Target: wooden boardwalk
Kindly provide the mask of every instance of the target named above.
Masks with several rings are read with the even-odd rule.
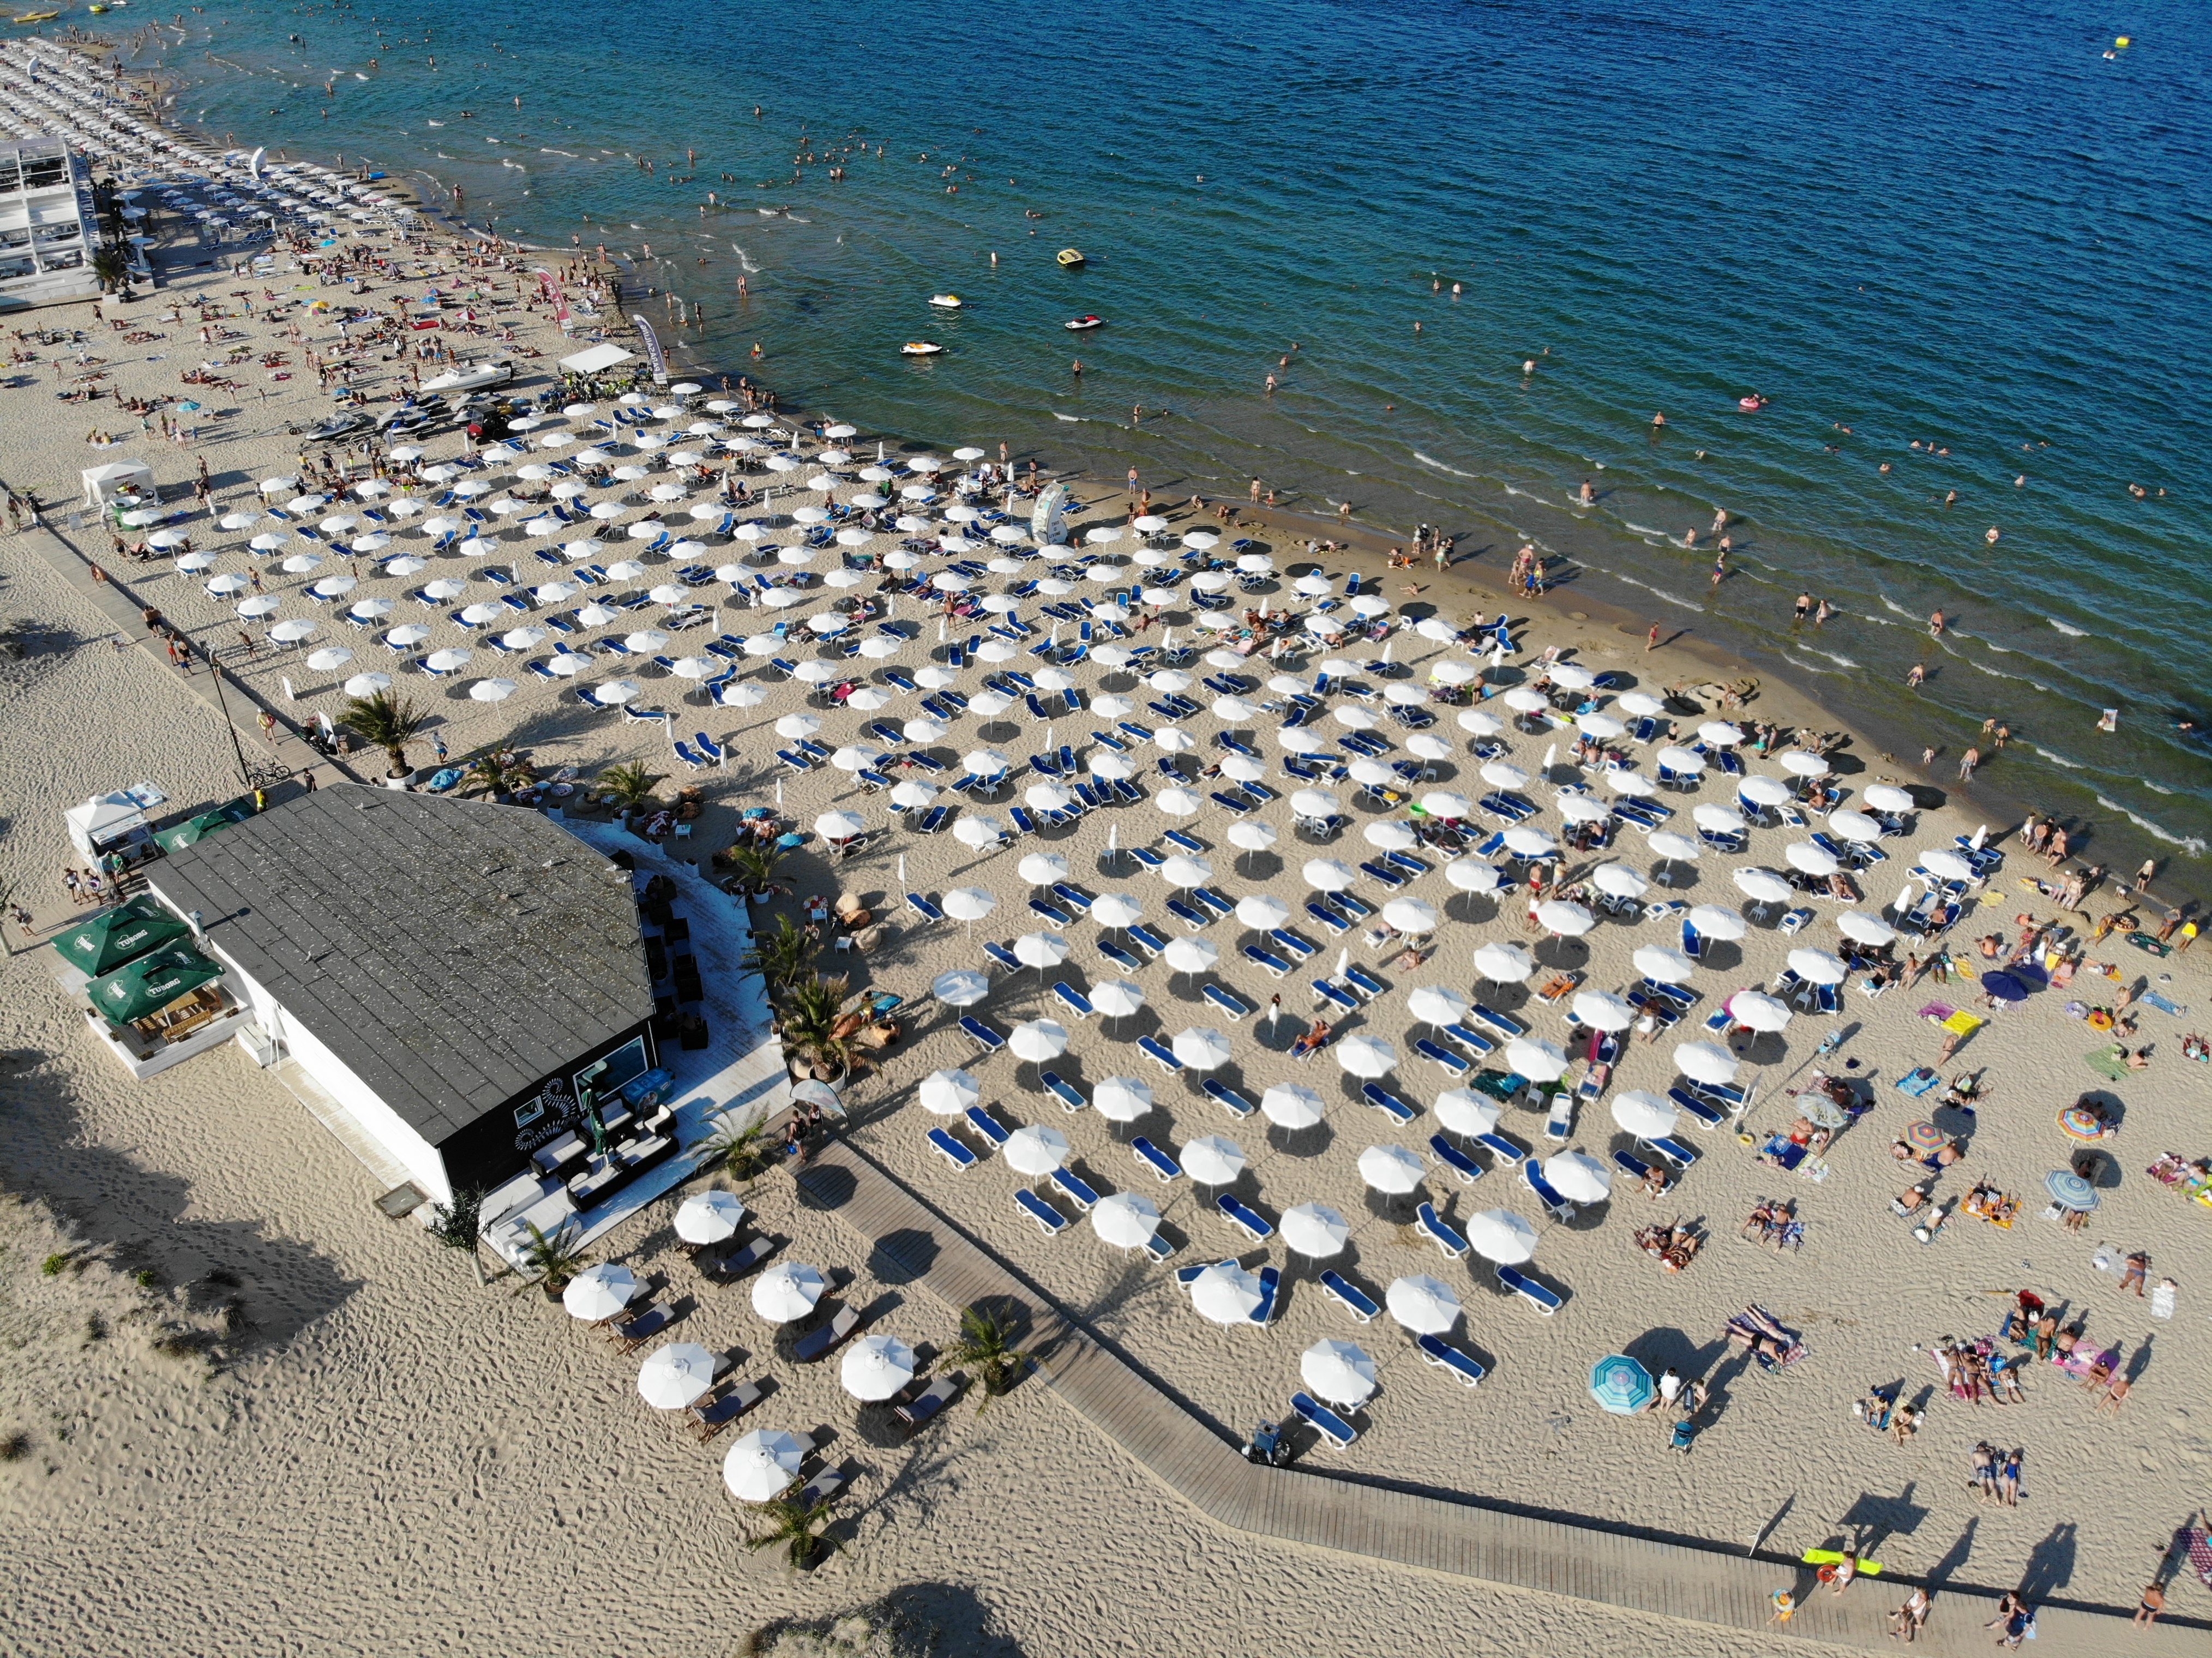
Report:
[[[1810,1580],[1794,1562],[1622,1534],[1606,1522],[1540,1519],[1486,1505],[1480,1498],[1406,1491],[1298,1468],[1279,1470],[1249,1464],[1234,1446],[1083,1329],[1040,1291],[854,1147],[836,1145],[799,1175],[802,1193],[812,1206],[834,1214],[871,1247],[889,1277],[919,1284],[955,1310],[979,1302],[1006,1303],[1030,1321],[1023,1345],[1040,1355],[1042,1378],[1063,1403],[1211,1521],[1238,1532],[1494,1583],[1737,1630],[1769,1629],[1767,1595],[1800,1573],[1801,1612],[1780,1635],[1863,1650],[1888,1649],[1887,1614],[1902,1598],[1904,1580],[1871,1580],[1844,1598],[1805,1594]],[[2181,1627],[2137,1628],[2123,1614],[2053,1607],[2039,1610],[2038,1650],[2049,1655],[2096,1651],[2103,1658],[2176,1652],[2202,1635]],[[1993,1649],[1982,1625],[1995,1612],[1991,1591],[1952,1587],[1942,1592],[1916,1651],[1961,1655]]]

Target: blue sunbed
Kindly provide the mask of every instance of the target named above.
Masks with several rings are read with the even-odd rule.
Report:
[[[1201,1082],[1201,1090],[1209,1097],[1219,1103],[1238,1118],[1249,1118],[1255,1109],[1255,1106],[1235,1090],[1217,1079],[1207,1078]]]
[[[1139,1049],[1170,1074],[1178,1073],[1184,1069],[1183,1064],[1170,1049],[1151,1035],[1139,1037],[1138,1043]]]
[[[1498,1280],[1512,1291],[1528,1300],[1545,1316],[1551,1316],[1564,1304],[1562,1299],[1550,1289],[1512,1266],[1500,1264],[1495,1269]]]
[[[1401,1127],[1412,1123],[1419,1114],[1417,1109],[1376,1084],[1371,1082],[1362,1084],[1361,1095],[1370,1106],[1382,1111],[1392,1117]]]
[[[1486,1370],[1472,1357],[1432,1334],[1423,1333],[1417,1336],[1415,1344],[1426,1363],[1443,1370],[1468,1389],[1474,1389],[1486,1376]]]
[[[1163,1183],[1171,1182],[1183,1173],[1179,1164],[1146,1137],[1139,1136],[1131,1142],[1132,1151],[1138,1160],[1148,1166]]]
[[[1072,1113],[1084,1109],[1087,1102],[1082,1095],[1055,1072],[1048,1071],[1042,1073],[1041,1079],[1045,1088],[1059,1100],[1066,1110]]]
[[[1099,1200],[1099,1194],[1085,1181],[1068,1170],[1062,1169],[1053,1171],[1049,1177],[1057,1188],[1082,1211],[1088,1212]]]
[[[1472,1184],[1486,1171],[1465,1152],[1439,1133],[1431,1137],[1429,1143],[1431,1150],[1440,1162],[1451,1169],[1462,1184]]]
[[[1324,1270],[1320,1279],[1323,1291],[1345,1307],[1359,1323],[1370,1323],[1382,1309],[1372,1298],[1333,1270]]]
[[[927,1139],[933,1148],[949,1161],[956,1170],[963,1172],[976,1166],[979,1160],[975,1153],[940,1127],[929,1129]]]
[[[1468,1241],[1448,1224],[1440,1216],[1431,1203],[1424,1202],[1417,1209],[1416,1230],[1437,1244],[1448,1259],[1457,1260],[1464,1258],[1469,1251]]]
[[[964,1114],[971,1127],[994,1148],[1002,1147],[1010,1137],[1009,1131],[980,1105],[969,1107]]]
[[[1273,1236],[1275,1229],[1273,1224],[1243,1203],[1232,1193],[1224,1193],[1216,1197],[1216,1206],[1226,1219],[1255,1242],[1263,1242]]]
[[[1056,1236],[1070,1228],[1071,1221],[1028,1188],[1023,1187],[1016,1190],[1013,1195],[1018,1207],[1048,1236]]]
[[[963,1016],[959,1021],[959,1027],[975,1041],[989,1052],[996,1052],[1004,1046],[1005,1039],[1001,1035],[973,1016]]]

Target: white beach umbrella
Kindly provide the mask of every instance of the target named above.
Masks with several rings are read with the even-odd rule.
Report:
[[[1879,822],[1867,814],[1854,811],[1842,811],[1831,813],[1826,820],[1829,831],[1844,840],[1859,844],[1870,845],[1880,839],[1883,831]]]
[[[343,689],[348,696],[367,698],[389,689],[392,683],[391,676],[380,672],[368,672],[354,676],[346,681]]]
[[[1692,817],[1696,827],[1719,834],[1739,833],[1747,826],[1742,813],[1734,806],[1716,802],[1700,803],[1692,809]]]
[[[1070,1035],[1065,1028],[1053,1021],[1038,1017],[1013,1026],[1007,1038],[1007,1045],[1017,1059],[1037,1064],[1048,1063],[1066,1051]]]
[[[1790,750],[1779,756],[1779,762],[1785,770],[1802,778],[1814,778],[1826,774],[1830,769],[1829,762],[1820,756],[1798,750]]]
[[[1389,1195],[1410,1193],[1421,1183],[1427,1169],[1417,1155],[1397,1145],[1369,1145],[1360,1154],[1357,1164],[1362,1180],[1368,1187]]]
[[[784,1262],[769,1267],[754,1283],[750,1300],[755,1313],[769,1323],[781,1324],[807,1316],[827,1288],[827,1282],[818,1269],[803,1263]]]
[[[1755,901],[1761,902],[1785,902],[1790,900],[1793,890],[1784,878],[1773,872],[1763,868],[1751,867],[1732,872],[1732,878],[1740,890]]]
[[[1835,918],[1837,928],[1847,937],[1870,945],[1879,946],[1893,942],[1899,935],[1895,928],[1878,917],[1862,912],[1844,912]]]
[[[1190,1069],[1200,1072],[1212,1070],[1227,1062],[1231,1056],[1231,1047],[1228,1038],[1217,1029],[1194,1026],[1177,1033],[1170,1041],[1170,1047],[1176,1058]]]
[[[1595,917],[1586,907],[1568,901],[1553,899],[1541,902],[1535,908],[1536,920],[1549,932],[1559,936],[1577,937],[1590,932],[1595,926]]]
[[[913,1348],[887,1333],[874,1333],[863,1338],[847,1351],[841,1363],[841,1382],[847,1394],[863,1401],[878,1401],[893,1397],[913,1380],[916,1369],[916,1356]]]
[[[1572,1005],[1576,1017],[1580,1023],[1601,1031],[1620,1031],[1629,1028],[1635,1023],[1636,1012],[1632,1006],[1619,996],[1599,990],[1583,990],[1577,993]]]
[[[796,1479],[806,1455],[806,1447],[790,1433],[779,1430],[757,1430],[743,1436],[731,1447],[723,1461],[723,1475],[726,1487],[740,1500],[750,1503],[767,1503],[786,1491]]]
[[[917,1090],[918,1099],[927,1110],[939,1115],[958,1115],[980,1101],[980,1086],[974,1078],[963,1070],[953,1069],[934,1072],[923,1078]]]
[[[1139,1079],[1119,1077],[1104,1079],[1092,1090],[1091,1107],[1109,1121],[1119,1122],[1133,1121],[1152,1109],[1153,1094],[1150,1085]]]
[[[1785,861],[1803,872],[1823,878],[1838,872],[1841,867],[1840,860],[1814,843],[1805,841],[1789,843],[1784,849]]]
[[[1517,825],[1504,832],[1504,843],[1508,851],[1523,858],[1541,858],[1552,856],[1559,851],[1557,842],[1546,832],[1523,825]]]
[[[343,647],[326,647],[311,653],[307,659],[307,667],[319,671],[331,671],[343,666],[353,659],[353,652]]]
[[[1903,789],[1887,784],[1876,784],[1868,786],[1863,793],[1863,799],[1868,805],[1876,811],[1895,814],[1917,811],[1917,802],[1911,795]]]
[[[1219,960],[1218,947],[1203,938],[1186,936],[1170,940],[1161,957],[1173,974],[1189,974],[1210,971]]]
[[[1802,947],[1790,950],[1787,959],[1788,966],[1802,978],[1814,984],[1831,985],[1842,983],[1848,975],[1848,969],[1845,963],[1834,955],[1816,949]]]
[[[1495,1208],[1468,1217],[1462,1229],[1473,1252],[1494,1263],[1508,1265],[1524,1263],[1534,1256],[1538,1236],[1534,1226],[1518,1212]]]
[[[1249,820],[1231,825],[1225,835],[1231,843],[1244,851],[1265,851],[1276,845],[1279,837],[1279,833],[1273,826],[1263,822]]]
[[[1371,1079],[1388,1074],[1397,1064],[1397,1052],[1389,1042],[1362,1030],[1346,1037],[1334,1048],[1339,1067],[1349,1074]]]
[[[1678,1044],[1673,1054],[1679,1070],[1696,1082],[1724,1087],[1732,1080],[1739,1066],[1735,1056],[1711,1042],[1700,1041]]]
[[[1190,889],[1203,885],[1213,878],[1214,871],[1209,861],[1200,857],[1188,854],[1178,854],[1164,860],[1158,870],[1159,876],[1170,885],[1181,889]]]
[[[1194,1309],[1208,1321],[1228,1327],[1248,1323],[1264,1297],[1260,1280],[1232,1260],[1214,1263],[1205,1267],[1193,1281],[1189,1289]]]
[[[1300,1356],[1300,1375],[1309,1390],[1325,1401],[1345,1407],[1356,1407],[1371,1397],[1376,1390],[1376,1365],[1372,1358],[1353,1343],[1329,1338],[1316,1343]]]
[[[1407,998],[1407,1011],[1417,1022],[1440,1026],[1455,1023],[1466,1015],[1470,1006],[1467,999],[1446,987],[1431,985],[1415,988]]]
[[[1026,966],[1040,969],[1056,967],[1066,960],[1073,949],[1065,938],[1056,933],[1041,932],[1022,935],[1016,938],[1012,948],[1018,960]]]
[[[1564,1196],[1577,1203],[1598,1203],[1609,1197],[1612,1181],[1612,1170],[1584,1152],[1571,1151],[1556,1154],[1545,1161],[1542,1170],[1547,1181]]]
[[[734,1193],[715,1190],[697,1193],[685,1199],[676,1213],[673,1225],[680,1240],[702,1246],[725,1241],[735,1235],[748,1210]]]
[[[1780,1000],[1759,992],[1747,990],[1736,993],[1727,1003],[1727,1011],[1735,1022],[1758,1032],[1778,1032],[1786,1027],[1792,1017],[1791,1010]]]
[[[945,894],[942,901],[943,912],[953,919],[969,922],[981,920],[996,907],[995,896],[987,890],[975,888],[955,889]]]
[[[638,1284],[635,1275],[629,1268],[615,1263],[601,1263],[575,1275],[562,1292],[562,1305],[573,1317],[597,1323],[617,1316],[634,1297]]]
[[[1001,1159],[1018,1173],[1031,1177],[1042,1177],[1064,1166],[1071,1149],[1066,1135],[1053,1128],[1039,1125],[1025,1125],[1012,1131],[1000,1153]]]
[[[1530,1035],[1513,1037],[1506,1045],[1504,1054],[1504,1061],[1513,1072],[1536,1083],[1553,1081],[1565,1074],[1569,1063],[1562,1049],[1556,1044]]]
[[[292,620],[277,623],[268,630],[270,638],[281,642],[296,643],[312,636],[316,632],[316,623],[303,620]]]
[[[1748,928],[1747,923],[1739,912],[1719,905],[1700,905],[1692,908],[1685,918],[1696,932],[1709,940],[1726,942],[1739,940],[1745,937]]]
[[[1101,1199],[1091,1212],[1091,1224],[1101,1241],[1113,1247],[1128,1249],[1145,1247],[1157,1233],[1160,1214],[1156,1204],[1135,1193],[1118,1192]]]
[[[1146,999],[1140,987],[1124,980],[1108,980],[1094,985],[1089,993],[1089,999],[1096,1010],[1110,1019],[1130,1016],[1144,1005]],[[1063,943],[1056,935],[1044,935]]]
[[[1739,798],[1759,807],[1772,807],[1785,804],[1791,797],[1788,787],[1775,778],[1763,776],[1754,776],[1745,779],[1739,784],[1737,792]]]
[[[1526,950],[1518,944],[1493,940],[1480,945],[1474,953],[1474,968],[1480,977],[1495,983],[1523,983],[1534,971],[1534,963]]]
[[[1346,1218],[1334,1209],[1322,1204],[1309,1202],[1294,1206],[1283,1214],[1279,1230],[1288,1249],[1312,1259],[1329,1258],[1341,1252],[1352,1231]]]
[[[1973,868],[1964,858],[1948,849],[1931,848],[1922,851],[1919,859],[1920,866],[1943,880],[1965,881],[1973,879]]]
[[[1406,1329],[1418,1333],[1441,1334],[1449,1330],[1458,1320],[1463,1309],[1456,1295],[1444,1284],[1428,1275],[1411,1275],[1395,1279],[1386,1291],[1385,1305],[1393,1319]]]
[[[1348,865],[1339,860],[1322,859],[1307,860],[1301,867],[1301,878],[1309,887],[1321,891],[1340,891],[1349,888],[1356,878],[1354,872]]]
[[[1263,931],[1279,926],[1290,917],[1290,906],[1282,900],[1267,894],[1255,892],[1237,900],[1235,911],[1237,920],[1248,927]]]
[[[1321,1096],[1314,1090],[1294,1084],[1280,1084],[1269,1087],[1262,1096],[1260,1108],[1269,1121],[1279,1127],[1294,1131],[1313,1127],[1322,1120],[1326,1105]]]
[[[1133,896],[1126,894],[1109,894],[1094,900],[1090,912],[1091,919],[1100,926],[1110,929],[1121,929],[1138,925],[1143,918],[1143,907]]]
[[[1186,1141],[1179,1149],[1179,1160],[1186,1174],[1197,1183],[1209,1187],[1232,1184],[1248,1164],[1243,1150],[1234,1141],[1220,1135],[1208,1135]]]
[[[1649,884],[1641,874],[1624,865],[1608,864],[1598,866],[1590,872],[1590,881],[1601,892],[1612,896],[1630,899],[1640,897],[1649,890]]]
[[[638,1393],[650,1405],[663,1410],[683,1409],[693,1404],[714,1386],[714,1358],[703,1345],[679,1341],[658,1349],[643,1361],[637,1382]]]
[[[1448,864],[1445,872],[1447,882],[1456,890],[1477,895],[1494,893],[1500,888],[1502,878],[1494,865],[1470,858],[1462,858]]]
[[[1632,1091],[1614,1097],[1610,1107],[1614,1121],[1624,1131],[1642,1139],[1654,1139],[1672,1133],[1678,1123],[1680,1113],[1674,1104],[1649,1091]]]
[[[1604,785],[1616,794],[1631,797],[1648,798],[1656,794],[1656,785],[1650,779],[1636,772],[1618,768],[1608,768],[1601,774]]]
[[[486,703],[496,703],[512,696],[518,688],[517,683],[505,678],[488,677],[476,682],[471,685],[468,695],[471,700]]]
[[[1480,709],[1470,709],[1461,712],[1455,721],[1462,729],[1479,738],[1493,737],[1504,729],[1504,725],[1496,716]]]
[[[1440,1122],[1449,1132],[1462,1135],[1480,1134],[1494,1131],[1503,1110],[1498,1102],[1466,1089],[1455,1089],[1438,1095],[1432,1105]]]

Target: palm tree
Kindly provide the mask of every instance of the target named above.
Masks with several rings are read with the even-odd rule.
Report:
[[[788,1562],[794,1572],[806,1565],[817,1549],[832,1553],[843,1546],[838,1540],[816,1528],[826,1523],[830,1507],[829,1499],[819,1499],[806,1504],[793,1497],[777,1497],[761,1506],[768,1529],[745,1537],[744,1545],[750,1552],[781,1546],[787,1548]]]
[[[91,258],[91,267],[104,292],[113,292],[124,286],[131,274],[128,255],[120,245],[112,242],[104,244],[95,250]]]
[[[535,771],[520,754],[512,750],[495,750],[477,756],[471,764],[464,783],[496,797],[513,794],[535,780]]]
[[[721,861],[733,871],[740,885],[746,892],[757,895],[768,890],[776,870],[787,855],[786,850],[772,845],[733,846],[722,854]]]
[[[787,914],[779,916],[774,931],[754,930],[743,965],[763,974],[773,993],[794,983],[804,973],[815,941]]]
[[[985,1382],[979,1412],[987,1407],[991,1398],[1006,1391],[1014,1376],[1033,1362],[1033,1356],[1014,1345],[1012,1321],[989,1312],[978,1303],[962,1311],[960,1338],[948,1355],[949,1363],[975,1366],[981,1373]]]
[[[543,1231],[534,1222],[524,1221],[530,1238],[523,1251],[526,1268],[538,1274],[533,1281],[543,1288],[549,1298],[557,1298],[576,1275],[589,1263],[581,1248],[573,1244],[569,1224],[565,1221],[550,1234]]]
[[[368,697],[350,699],[340,717],[363,741],[385,750],[391,762],[389,775],[404,776],[411,771],[404,750],[428,721],[410,700],[386,691],[379,691]]]
[[[599,772],[596,780],[600,792],[623,812],[633,812],[652,805],[653,786],[665,778],[649,773],[641,762],[607,768]]]
[[[709,1161],[719,1161],[726,1173],[741,1183],[750,1183],[774,1165],[775,1151],[767,1143],[767,1124],[763,1118],[739,1128],[726,1129],[708,1145]]]
[[[826,979],[818,977],[790,985],[781,1005],[781,1038],[787,1052],[794,1052],[817,1069],[833,1072],[839,1081],[857,1065],[859,1057],[848,1038],[838,1030],[849,987],[848,978]]]

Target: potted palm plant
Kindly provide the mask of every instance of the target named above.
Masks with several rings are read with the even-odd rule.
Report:
[[[949,1363],[973,1366],[981,1373],[984,1384],[979,1412],[987,1408],[990,1399],[1006,1391],[1017,1376],[1032,1362],[1034,1357],[1015,1345],[1013,1323],[977,1304],[963,1310],[960,1337],[946,1357]]]
[[[790,985],[781,1002],[781,1039],[794,1072],[841,1084],[859,1060],[849,1035],[860,1022],[842,1014],[850,984],[846,978],[817,978]]]
[[[573,1242],[570,1225],[565,1222],[549,1234],[532,1222],[524,1221],[530,1237],[522,1250],[527,1270],[537,1275],[529,1280],[542,1288],[548,1300],[558,1301],[574,1278],[589,1262],[582,1249]]]
[[[419,734],[428,720],[410,700],[386,691],[379,691],[369,696],[352,699],[346,705],[341,718],[364,742],[384,750],[391,763],[386,776],[387,786],[402,787],[415,774],[405,756],[405,745]]]
[[[790,1566],[795,1571],[807,1567],[817,1552],[835,1552],[842,1546],[839,1540],[824,1533],[830,1502],[825,1498],[806,1503],[796,1497],[779,1497],[760,1506],[767,1528],[747,1536],[744,1542],[749,1552],[780,1546],[785,1547]]]
[[[596,783],[600,793],[623,821],[649,810],[654,803],[653,787],[663,777],[649,773],[641,762],[607,768],[599,772]]]

